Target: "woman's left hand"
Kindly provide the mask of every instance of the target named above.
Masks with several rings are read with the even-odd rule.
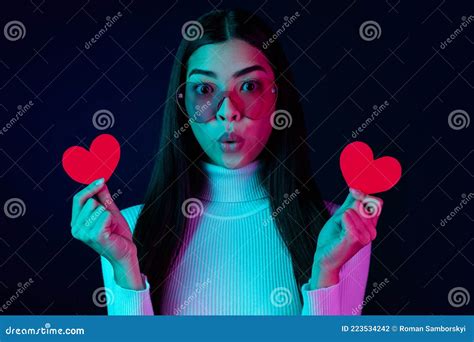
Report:
[[[362,248],[376,238],[376,225],[381,212],[383,202],[380,198],[367,195],[355,189],[350,189],[350,193],[342,205],[326,223],[323,227],[319,235],[313,263],[312,273],[310,281],[310,288],[315,289],[332,286],[339,282],[339,272],[342,266],[358,252]]]

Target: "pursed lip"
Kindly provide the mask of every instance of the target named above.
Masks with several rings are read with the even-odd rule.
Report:
[[[238,143],[243,141],[244,139],[239,135],[234,132],[225,132],[218,138],[218,142],[223,143],[228,143],[233,142]]]

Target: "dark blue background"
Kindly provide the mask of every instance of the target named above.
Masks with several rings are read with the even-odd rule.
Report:
[[[457,286],[473,291],[473,203],[469,204],[444,227],[439,224],[461,201],[461,195],[472,193],[472,124],[465,129],[453,130],[448,124],[448,114],[459,108],[473,114],[473,22],[443,51],[439,46],[461,23],[461,17],[473,14],[473,1],[335,1],[330,5],[325,2],[217,1],[138,2],[38,1],[1,1],[0,28],[13,19],[21,21],[26,27],[26,38],[11,43],[0,34],[0,126],[4,126],[15,114],[17,106],[33,100],[34,106],[0,138],[0,205],[14,197],[23,199],[26,213],[15,220],[0,214],[0,306],[15,292],[18,284],[33,278],[35,283],[4,313],[11,314],[105,314],[105,308],[97,308],[92,301],[92,292],[102,284],[98,255],[70,235],[71,196],[81,188],[66,175],[60,163],[62,154],[70,145],[88,146],[93,138],[102,133],[112,133],[122,144],[122,159],[109,184],[110,191],[123,191],[116,203],[122,208],[141,203],[151,170],[173,56],[179,43],[183,24],[214,8],[243,7],[255,11],[278,30],[285,18],[299,11],[300,17],[280,37],[292,66],[305,109],[315,176],[326,199],[341,203],[347,194],[338,163],[339,152],[352,138],[350,134],[370,116],[373,106],[388,101],[389,105],[357,139],[370,143],[376,156],[392,155],[401,161],[404,171],[401,181],[395,188],[381,195],[385,204],[374,245],[367,294],[372,290],[372,283],[389,279],[389,284],[364,307],[364,314],[472,314],[473,303],[455,309],[448,301],[448,291]],[[100,132],[92,125],[92,114],[104,108],[114,113],[115,125]],[[382,30],[381,38],[368,42],[360,38],[359,25],[368,20],[377,20]],[[87,51],[83,45],[105,25],[105,17],[123,12],[123,17]]]

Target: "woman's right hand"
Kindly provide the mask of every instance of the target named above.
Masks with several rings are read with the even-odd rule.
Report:
[[[144,288],[139,269],[136,246],[133,241],[132,234],[128,224],[113,200],[107,187],[102,179],[93,182],[76,194],[73,198],[71,225],[73,237],[83,242],[105,258],[113,265],[115,280],[117,284],[125,288],[134,289],[142,289]]]

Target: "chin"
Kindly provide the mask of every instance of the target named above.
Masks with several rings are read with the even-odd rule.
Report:
[[[239,153],[223,153],[221,160],[223,166],[227,168],[232,169],[239,168],[245,165],[245,154]]]

